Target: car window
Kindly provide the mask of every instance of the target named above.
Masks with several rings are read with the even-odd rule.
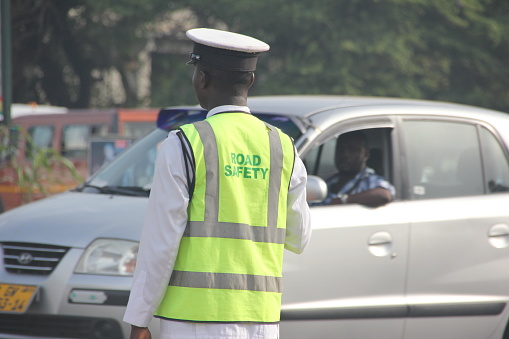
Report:
[[[19,126],[9,126],[11,127],[4,126],[0,126],[0,165],[3,165],[4,162],[8,160],[13,156],[15,156],[18,148],[19,148],[20,128]]]
[[[422,199],[464,196],[483,194],[484,190],[482,165],[479,140],[476,126],[464,123],[436,121],[405,121],[403,131],[404,140],[406,144],[407,161],[411,199]]]
[[[135,122],[125,122],[124,125],[124,129],[123,136],[131,138],[138,139],[146,135],[151,132],[154,128],[155,126],[155,122],[141,122],[137,121]]]
[[[61,154],[66,157],[75,158],[86,158],[89,138],[93,137],[106,136],[108,128],[108,125],[96,125],[79,124],[75,125],[67,125],[63,127],[62,136]]]
[[[160,144],[167,136],[169,133],[160,129],[156,129],[151,133],[134,144],[128,149],[117,157],[112,163],[98,171],[90,180],[89,184],[96,186],[136,187],[149,189],[153,178],[157,153]]]
[[[35,146],[37,148],[47,148],[52,147],[52,143],[54,131],[54,126],[50,125],[39,125],[37,126],[32,126],[28,128],[28,132],[30,139],[31,137],[31,142],[26,142],[25,155],[26,157],[30,157],[32,152],[32,146]]]
[[[321,145],[310,150],[303,159],[303,161],[307,169],[308,174],[316,175],[326,179],[331,176],[337,171],[334,162],[334,157],[335,143],[336,137],[327,141]]]
[[[507,158],[501,145],[493,134],[485,128],[481,128],[481,134],[483,157],[485,168],[486,183],[490,193],[509,191],[509,165],[507,161]]]
[[[367,166],[375,170],[375,173],[381,175],[390,180],[391,172],[391,155],[390,138],[391,128],[374,128],[362,130],[367,135],[370,153],[370,156],[367,162]],[[321,177],[326,180],[338,172],[335,163],[335,151],[338,134],[308,152],[303,159],[309,174],[316,175]]]

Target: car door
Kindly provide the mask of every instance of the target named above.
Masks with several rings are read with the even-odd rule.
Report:
[[[356,205],[311,206],[311,215],[313,233],[311,242],[302,255],[287,252],[285,256],[281,338],[402,338],[404,319],[407,312],[403,294],[406,273],[408,226],[408,216],[399,213],[405,202],[396,201],[382,207],[372,208]],[[385,169],[387,175],[391,176],[394,166],[392,157],[394,132],[385,119],[383,123],[371,120],[360,122],[351,121],[324,132],[322,139],[317,141],[318,145],[303,158],[310,174],[320,175],[324,178],[335,172],[333,151],[336,138],[341,133],[369,126],[373,139],[370,143],[384,153],[376,166]]]
[[[431,118],[414,118],[402,119],[404,148],[408,176],[407,197],[409,201],[406,209],[411,217],[407,300],[410,312],[405,328],[405,338],[419,339],[436,338],[501,338],[507,319],[506,303],[509,292],[509,232],[509,196],[506,192],[509,185],[509,167],[506,152],[493,129],[469,121]]]

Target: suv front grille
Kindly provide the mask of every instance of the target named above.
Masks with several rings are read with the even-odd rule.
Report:
[[[4,263],[5,268],[9,273],[47,275],[51,273],[69,249],[68,247],[63,247],[51,245],[24,243],[4,242],[2,244]]]

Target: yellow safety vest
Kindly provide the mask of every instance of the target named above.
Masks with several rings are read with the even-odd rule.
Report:
[[[249,113],[217,113],[203,121],[180,127],[192,147],[195,163],[195,190],[188,209],[188,223],[182,239],[172,275],[164,297],[155,314],[163,318],[192,321],[221,322],[279,322],[282,288],[282,263],[286,228],[287,194],[294,163],[294,147],[290,138],[278,129],[266,124]]]

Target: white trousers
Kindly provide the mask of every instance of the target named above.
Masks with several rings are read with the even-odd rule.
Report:
[[[279,324],[242,323],[205,323],[183,322],[160,319],[160,338],[163,339],[279,339]]]

